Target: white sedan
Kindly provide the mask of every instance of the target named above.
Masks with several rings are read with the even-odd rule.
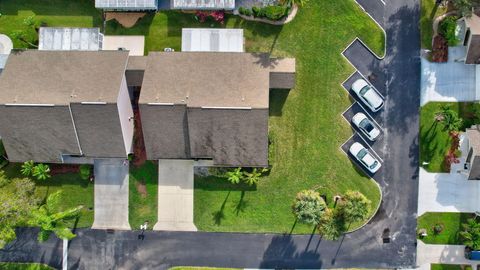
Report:
[[[366,135],[369,140],[374,141],[380,134],[380,132],[378,128],[376,128],[372,121],[370,121],[365,114],[364,114],[360,112],[356,114],[355,114],[352,119],[353,124],[364,134]]]
[[[372,173],[374,173],[378,171],[381,166],[381,164],[376,158],[372,156],[366,148],[361,144],[357,142],[356,142],[351,145],[349,152],[365,167]]]
[[[383,107],[383,100],[381,96],[364,80],[363,79],[359,79],[352,84],[352,89],[362,101],[365,105],[367,105],[373,112],[377,112],[379,110]]]

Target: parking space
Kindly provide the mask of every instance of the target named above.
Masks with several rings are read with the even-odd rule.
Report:
[[[371,111],[363,105],[363,103],[359,98],[351,89],[352,84],[357,80],[360,79],[366,79],[358,72],[354,72],[351,76],[344,81],[342,85],[344,89],[348,92],[357,103],[359,103],[359,106],[363,108],[365,113],[367,114],[372,118],[381,126],[383,126],[384,122],[382,115],[383,109],[377,112],[373,112]],[[378,92],[376,88],[374,89]],[[382,96],[383,98],[383,93]]]
[[[348,139],[341,147],[342,151],[349,157],[352,163],[353,163],[362,171],[368,176],[372,178],[377,181],[381,180],[383,176],[383,169],[384,171],[383,161],[372,148],[365,144],[364,139],[360,136],[358,132],[355,132],[353,136]],[[354,156],[350,154],[349,149],[351,145],[356,142],[359,142],[363,144],[374,157],[377,158],[380,163],[382,163],[382,167],[374,174],[370,173]]]
[[[358,102],[354,102],[342,115],[345,119],[345,120],[351,124],[353,130],[358,133],[362,138],[364,142],[360,141],[362,144],[367,145],[373,149],[379,157],[380,156],[383,160],[384,152],[384,130],[368,113]],[[365,114],[370,121],[372,121],[376,128],[380,129],[380,134],[375,141],[369,140],[365,134],[356,126],[352,124],[351,120],[355,114],[360,112]]]
[[[349,62],[363,75],[367,78],[367,82],[368,80],[378,91],[378,92],[385,96],[386,92],[386,75],[382,66],[382,62],[374,56],[370,50],[360,41],[357,39],[348,46],[342,54],[346,57]]]

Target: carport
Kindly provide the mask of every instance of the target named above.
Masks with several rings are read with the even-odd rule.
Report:
[[[129,210],[128,212],[129,192],[129,168],[128,163],[123,159],[96,159],[94,162],[94,174],[95,178],[94,189],[94,222],[92,228],[95,229],[108,229],[131,230],[128,220]]]
[[[159,160],[158,189],[158,220],[153,229],[156,230],[183,231],[197,231],[193,221],[193,190],[194,160],[165,160]]]

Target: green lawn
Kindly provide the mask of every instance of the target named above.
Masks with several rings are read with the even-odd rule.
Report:
[[[290,232],[294,222],[290,207],[295,194],[302,189],[315,188],[330,198],[351,188],[359,190],[373,201],[373,209],[378,205],[380,198],[379,190],[374,182],[361,174],[338,147],[352,134],[351,127],[341,118],[341,112],[351,104],[347,93],[340,85],[354,70],[339,53],[358,35],[379,55],[383,55],[384,41],[383,33],[371,19],[352,1],[310,1],[298,14],[294,21],[284,26],[274,26],[244,21],[234,16],[228,16],[224,27],[240,27],[244,29],[247,51],[265,51],[277,56],[291,56],[297,58],[297,86],[290,93],[283,91],[272,93],[270,97],[270,160],[272,169],[268,177],[263,177],[255,190],[246,191],[242,199],[242,191],[217,178],[195,178],[195,224],[201,230],[211,231],[274,232]],[[117,34],[146,35],[146,50],[162,50],[166,47],[180,49],[182,27],[210,26],[194,21],[193,15],[174,12],[164,12],[145,17],[133,28],[125,29],[114,22],[107,23],[107,34]],[[297,224],[293,233],[310,233],[314,228]]]
[[[3,270],[53,270],[54,268],[48,266],[43,264],[33,263],[12,263],[0,262],[0,269]]]
[[[471,270],[471,266],[469,265],[463,265],[445,264],[431,264],[431,270],[465,270],[469,269]]]
[[[421,40],[421,47],[425,49],[432,49],[433,22],[434,18],[439,16],[445,13],[447,9],[435,5],[436,0],[421,0],[421,16],[420,20]]]
[[[31,41],[38,40],[37,34],[33,27],[29,27],[23,23],[28,16],[34,16],[37,25],[43,24],[49,26],[60,26],[89,27],[101,25],[101,12],[94,7],[93,1],[89,0],[50,0],[46,1],[28,0],[2,0],[0,3],[0,33],[6,34],[12,37],[12,32],[17,31],[25,31],[27,36],[27,40]],[[14,48],[23,48],[29,45],[13,38]]]
[[[427,229],[428,236],[420,239],[427,244],[462,244],[458,232],[462,230],[461,224],[466,223],[467,219],[472,217],[472,214],[468,213],[435,213],[429,212],[419,217],[417,221],[417,229]],[[437,235],[434,232],[433,227],[437,224],[443,225],[444,228],[442,232]]]
[[[145,164],[138,168],[134,168],[131,164],[129,184],[130,185],[129,202],[129,222],[132,229],[139,229],[140,225],[144,224],[145,220],[149,222],[149,229],[151,229],[155,224],[157,220],[157,212],[158,180],[158,165],[148,160]]]
[[[61,203],[59,206],[60,211],[75,207],[80,205],[84,206],[78,221],[72,221],[71,227],[91,227],[94,218],[93,211],[94,199],[93,184],[86,180],[81,179],[79,174],[75,173],[67,173],[52,176],[50,179],[43,181],[39,181],[35,180],[36,186],[36,195],[42,200],[46,198],[48,194],[52,194],[58,190],[62,190]],[[11,163],[3,169],[9,178],[21,178],[23,177],[20,172],[21,164],[15,163]]]
[[[429,164],[424,166],[425,169],[431,172],[446,172],[444,165],[444,157],[451,145],[451,139],[448,134],[448,132],[443,130],[443,125],[434,120],[435,114],[441,111],[442,106],[448,106],[458,112],[459,116],[464,120],[462,130],[472,126],[473,124],[480,123],[479,119],[475,116],[476,112],[480,112],[480,104],[472,103],[440,102],[430,102],[422,107],[420,113],[420,162],[428,162]]]

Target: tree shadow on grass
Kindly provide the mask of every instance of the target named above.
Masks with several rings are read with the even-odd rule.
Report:
[[[226,203],[230,195],[231,191],[229,191],[222,204],[219,210],[214,212],[213,214],[213,218],[215,225],[219,226],[220,225],[221,225],[222,220],[226,218],[225,217],[224,211]]]
[[[244,200],[245,195],[245,191],[242,190],[241,192],[240,199],[235,208],[235,212],[237,216],[238,216],[240,212],[244,212],[248,205],[247,201]]]

